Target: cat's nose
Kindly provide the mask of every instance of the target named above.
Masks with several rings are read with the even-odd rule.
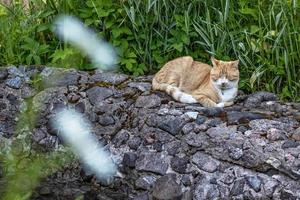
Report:
[[[226,87],[228,85],[226,83],[222,83],[221,85],[222,87]]]

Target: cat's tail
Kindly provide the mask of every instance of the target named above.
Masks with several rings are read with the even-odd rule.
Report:
[[[171,96],[177,101],[184,103],[195,103],[197,102],[196,99],[194,99],[192,95],[186,93],[181,91],[179,88],[166,83],[159,83],[154,77],[152,82],[152,86],[154,90],[157,90],[164,91]]]

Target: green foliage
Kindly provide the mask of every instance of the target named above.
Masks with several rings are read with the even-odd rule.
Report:
[[[87,66],[83,67],[85,63],[85,59],[78,49],[71,48],[66,48],[62,49],[56,49],[52,55],[49,57],[52,58],[51,63],[57,66],[59,66],[67,68],[76,67],[80,69],[84,69],[87,70],[88,68]],[[77,64],[76,65],[76,66],[73,65]]]
[[[0,154],[1,172],[4,176],[1,177],[0,186],[1,199],[10,200],[23,200],[30,199],[34,190],[38,185],[39,181],[43,178],[55,172],[61,168],[71,163],[75,158],[68,147],[61,148],[55,151],[44,153],[44,149],[41,150],[39,146],[34,145],[32,142],[31,134],[35,127],[38,113],[33,107],[32,99],[28,99],[24,103],[18,117],[18,122],[15,128],[14,137],[9,139],[2,137],[0,139]],[[36,90],[39,90],[43,87],[41,81],[40,77],[36,77],[31,83]]]
[[[0,46],[0,64],[48,64],[61,67],[77,67],[81,69],[92,69],[93,67],[86,58],[77,50],[59,41],[51,31],[51,24],[55,16],[62,13],[72,14],[82,19],[84,23],[116,47],[120,59],[118,64],[123,72],[136,75],[154,73],[167,61],[179,56],[190,55],[196,59],[208,62],[211,55],[223,60],[237,59],[241,60],[241,88],[248,91],[266,90],[278,93],[284,99],[300,100],[299,73],[300,62],[299,37],[300,24],[299,7],[296,0],[261,0],[221,0],[217,1],[201,0],[184,1],[174,0],[129,0],[125,1],[95,0],[78,1],[70,0],[32,0],[30,9],[27,13],[18,3],[9,8],[0,7]]]

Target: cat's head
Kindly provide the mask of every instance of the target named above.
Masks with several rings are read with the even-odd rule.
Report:
[[[239,60],[233,61],[224,61],[218,60],[214,58],[211,58],[212,63],[213,67],[211,71],[210,77],[212,82],[214,86],[222,90],[231,89],[229,88],[237,87],[239,79],[239,72],[238,68]]]

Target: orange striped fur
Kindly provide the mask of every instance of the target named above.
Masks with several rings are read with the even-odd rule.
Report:
[[[226,62],[217,60],[213,58],[212,59],[213,66],[193,60],[193,58],[189,56],[184,56],[170,61],[163,66],[153,79],[152,84],[154,90],[159,90],[164,91],[170,95],[176,100],[183,103],[194,103],[198,102],[206,107],[223,107],[232,105],[237,92],[237,88],[239,79],[238,60]]]

